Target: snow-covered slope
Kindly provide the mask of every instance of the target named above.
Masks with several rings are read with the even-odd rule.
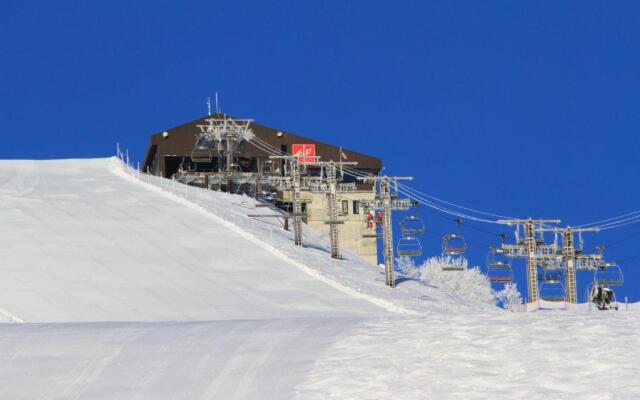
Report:
[[[246,214],[275,213],[247,198],[188,187],[160,178],[138,174],[115,159],[48,161],[0,161],[0,321],[0,378],[0,399],[281,399],[297,397],[304,399],[544,398],[561,399],[640,398],[638,359],[640,355],[640,314],[635,306],[603,314],[587,307],[525,314],[504,312],[479,301],[468,282],[457,282],[454,275],[428,275],[427,282],[404,275],[394,291],[385,287],[383,271],[346,252],[342,261],[330,260],[326,238],[305,229],[305,248],[293,247],[291,233],[283,230],[273,218],[251,219]]]
[[[8,161],[0,163],[0,226],[0,260],[0,306],[14,317],[28,322],[79,321],[143,321],[241,319],[297,317],[328,313],[332,315],[380,312],[380,308],[366,301],[355,299],[311,277],[265,249],[255,245],[231,229],[206,218],[200,213],[112,173],[109,166],[117,160],[31,161]]]

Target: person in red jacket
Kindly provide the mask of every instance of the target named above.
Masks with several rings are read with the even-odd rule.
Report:
[[[373,229],[374,225],[373,224],[373,218],[374,220],[373,212],[371,211],[367,213],[367,228],[369,229]]]
[[[377,220],[377,224],[382,225],[383,215],[382,211],[378,211],[376,216]]]

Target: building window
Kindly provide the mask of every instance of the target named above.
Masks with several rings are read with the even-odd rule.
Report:
[[[343,215],[347,215],[348,213],[348,200],[343,200],[342,203],[342,213]]]
[[[359,201],[353,201],[353,214],[359,214]]]

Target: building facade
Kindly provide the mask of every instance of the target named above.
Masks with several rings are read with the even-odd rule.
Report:
[[[373,264],[377,263],[377,247],[376,238],[362,236],[372,231],[368,215],[371,211],[361,205],[362,200],[372,201],[375,196],[372,185],[357,180],[350,174],[341,173],[340,163],[355,162],[350,168],[367,175],[377,175],[383,166],[380,159],[285,131],[268,127],[252,122],[248,123],[254,139],[241,141],[233,149],[233,174],[224,173],[229,159],[223,153],[226,149],[213,149],[203,157],[202,153],[196,154],[193,150],[199,146],[199,139],[202,128],[212,119],[232,118],[224,115],[212,115],[195,120],[182,125],[153,134],[141,169],[146,172],[169,178],[183,177],[184,182],[217,190],[224,190],[259,197],[265,195],[268,185],[257,183],[266,179],[285,178],[288,174],[286,161],[271,156],[290,154],[300,148],[312,149],[314,154],[321,161],[334,161],[338,167],[338,180],[341,187],[338,196],[338,215],[344,223],[339,226],[339,235],[341,248],[347,249]],[[311,190],[304,190],[301,196],[302,200],[303,220],[311,229],[328,234],[329,226],[325,222],[328,218],[327,195]],[[287,211],[291,211],[291,191],[279,189],[267,195],[275,205]],[[326,171],[319,167],[302,165],[303,178],[322,179]]]

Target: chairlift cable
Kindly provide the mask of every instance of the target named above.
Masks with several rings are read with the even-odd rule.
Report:
[[[640,236],[640,232],[637,232],[633,234],[621,239],[611,243],[603,245],[605,246],[603,247],[609,248],[625,242],[636,237]]]
[[[632,256],[619,260],[617,260],[618,263],[622,263],[627,261],[635,259],[640,258],[640,255],[634,255],[636,256]]]
[[[600,224],[606,222],[614,221],[619,219],[622,218],[628,217],[632,215],[637,214],[638,217],[640,217],[640,210],[637,210],[632,212],[615,217],[593,222],[580,225],[577,226],[578,228],[582,227],[586,227]]]
[[[617,225],[601,226],[597,226],[594,228],[598,228],[600,231],[604,230],[613,229],[621,227],[638,223],[640,223],[640,218],[638,219],[634,219],[626,222],[615,224]]]
[[[455,210],[458,209],[463,210],[478,214],[500,218],[511,218],[498,214],[486,212],[453,203],[428,194],[413,188],[405,184],[398,183],[396,188],[398,192],[403,194],[412,200],[436,211],[434,214],[440,217],[449,219],[443,215],[448,215],[467,220],[485,223],[492,223],[496,225],[497,221],[471,215]],[[640,210],[638,210],[615,217],[580,225],[576,227],[595,227],[601,230],[613,229],[637,223],[640,223]],[[250,143],[271,155],[282,155],[286,153],[256,136]],[[356,178],[366,177],[369,175],[350,167],[344,166],[342,168],[344,174]],[[502,237],[504,235],[488,231],[470,224],[466,224],[467,227],[489,235]],[[638,236],[640,232],[608,245],[607,247],[613,246]],[[449,209],[441,204],[453,207],[455,209]]]
[[[596,225],[595,227],[602,228],[619,224],[630,221],[635,221],[640,220],[640,215],[636,215],[636,216],[631,217],[614,221],[604,224],[600,225]]]
[[[419,191],[407,185],[398,183],[397,188],[398,192],[403,194],[415,201],[427,206],[438,210],[450,215],[469,220],[488,223],[497,223],[497,221],[490,220],[458,212],[449,209],[429,199],[434,199],[443,203],[462,209],[486,215],[495,216],[502,218],[510,218],[494,214],[488,213],[457,205],[453,203],[447,202]],[[354,177],[363,177],[367,175],[350,168],[344,168],[347,174]]]

